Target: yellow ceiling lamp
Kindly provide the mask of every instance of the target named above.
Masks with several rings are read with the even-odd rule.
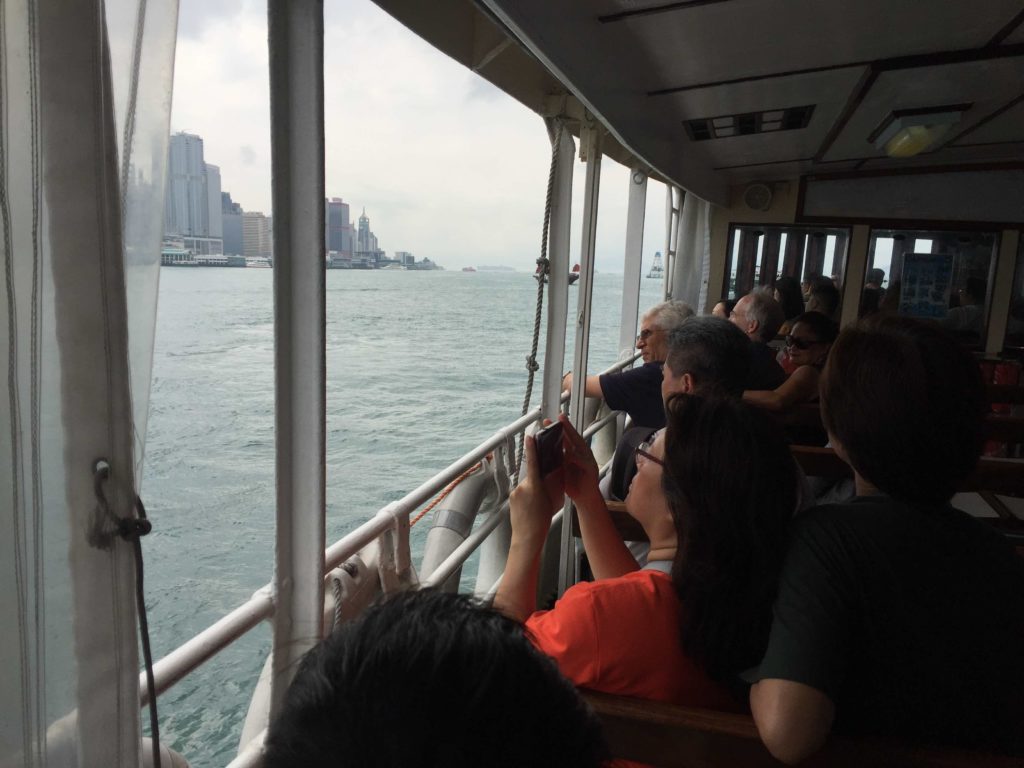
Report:
[[[938,107],[895,111],[890,114],[868,139],[876,148],[885,152],[889,157],[898,158],[911,157],[939,143],[948,133],[952,127],[960,121],[963,115],[971,106],[969,103]]]

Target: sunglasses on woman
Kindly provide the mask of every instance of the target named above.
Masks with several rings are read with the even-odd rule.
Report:
[[[800,350],[806,350],[815,344],[819,343],[817,340],[811,340],[801,339],[792,335],[787,335],[785,338],[786,347],[794,347]]]

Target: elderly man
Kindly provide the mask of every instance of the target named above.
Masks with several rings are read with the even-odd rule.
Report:
[[[643,361],[642,366],[617,373],[588,376],[585,383],[585,397],[602,397],[611,409],[625,411],[637,426],[660,428],[666,424],[661,395],[662,367],[668,348],[668,335],[695,314],[690,306],[682,301],[669,301],[653,306],[642,318],[636,346],[641,352]],[[563,391],[572,388],[572,373],[563,378]]]
[[[784,320],[784,314],[780,304],[776,301],[769,290],[761,288],[750,292],[739,300],[729,316],[730,321],[744,332],[751,341],[750,349],[751,363],[746,389],[755,390],[764,390],[775,389],[785,381],[786,374],[776,360],[775,352],[768,345],[775,337]]]

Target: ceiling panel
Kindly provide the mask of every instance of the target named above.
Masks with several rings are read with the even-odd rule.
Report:
[[[773,79],[769,81],[752,82],[686,91],[654,99],[664,105],[666,114],[679,121],[679,130],[683,131],[682,121],[694,119],[772,110],[811,105],[816,107],[806,128],[792,130],[690,142],[686,151],[700,152],[714,168],[764,162],[813,157],[842,110],[850,93],[863,75],[864,68],[849,68]]]
[[[1024,141],[1024,100],[988,122],[971,131],[955,142],[956,145],[1016,141]]]
[[[889,0],[864,0],[854,3],[837,3],[818,0],[790,0],[770,3],[762,0],[732,0],[662,13],[638,16],[603,26],[620,29],[623,35],[642,37],[658,79],[645,85],[649,91],[816,67],[842,65],[908,55],[983,47],[1021,8],[1019,0],[944,0],[940,2],[893,2]]]
[[[1007,37],[1003,42],[1003,44],[1015,44],[1024,43],[1024,23],[1016,28],[1016,30]]]
[[[1019,57],[885,72],[881,73],[826,154],[825,159],[834,160],[883,156],[867,139],[893,110],[933,107],[962,103],[973,103],[972,107],[953,131],[959,131],[984,118],[1017,96],[1024,81],[1024,57]]]

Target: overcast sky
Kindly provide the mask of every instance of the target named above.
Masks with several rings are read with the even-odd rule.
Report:
[[[351,203],[353,222],[365,206],[372,229],[389,255],[401,249],[451,268],[494,263],[530,271],[538,254],[550,150],[543,119],[409,32],[369,0],[325,0],[325,36],[326,193]],[[186,130],[204,138],[205,161],[220,166],[222,186],[246,210],[271,212],[266,3],[249,0],[181,0],[171,130]],[[621,272],[629,171],[608,159],[603,165],[596,266],[599,271]],[[649,183],[644,261],[647,270],[655,251],[664,249],[664,185]],[[584,165],[576,163],[572,262],[578,261]]]

